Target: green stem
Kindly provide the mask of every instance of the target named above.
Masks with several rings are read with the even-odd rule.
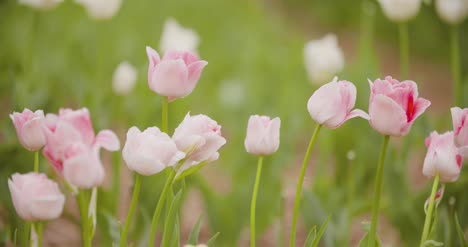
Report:
[[[163,97],[162,102],[162,106],[161,113],[162,111],[161,127],[161,131],[167,133],[168,131],[168,110],[169,106],[168,99],[167,97]]]
[[[30,230],[31,224],[27,222],[24,222],[24,224],[22,236],[22,243],[24,247],[29,247]]]
[[[141,186],[141,175],[135,173],[135,181],[133,193],[131,202],[129,210],[125,224],[123,229],[121,233],[120,244],[120,246],[127,246],[127,237],[128,233],[131,223],[132,219],[138,200],[138,198]]]
[[[380,205],[380,201],[383,184],[383,175],[385,159],[387,148],[389,141],[389,136],[384,136],[384,140],[381,149],[379,159],[375,184],[374,199],[372,207],[372,211],[371,228],[369,233],[368,246],[373,247],[375,246],[378,218],[379,211]]]
[[[37,237],[37,245],[38,243],[37,247],[42,247],[43,245],[43,223],[41,222],[37,222],[36,224],[35,222],[35,226]]]
[[[401,79],[403,80],[408,78],[409,64],[409,39],[408,26],[406,22],[404,22],[399,24],[399,29],[400,61],[400,69]]]
[[[155,211],[153,215],[150,233],[149,240],[149,247],[153,247],[154,245],[156,234],[157,229],[157,225],[161,211],[168,193],[169,192],[175,177],[176,173],[175,171],[170,168],[170,173],[167,179],[162,191],[158,202]]]
[[[89,229],[88,208],[88,204],[86,196],[84,190],[79,190],[81,191],[78,191],[77,199],[78,201],[81,219],[82,229],[82,238],[83,246],[86,247],[91,247],[91,243],[89,235]]]
[[[460,67],[460,55],[459,34],[458,25],[452,25],[450,34],[451,48],[451,69],[453,80],[453,87],[454,91],[453,94],[455,98],[455,106],[463,106],[463,91],[461,78]]]
[[[259,185],[260,183],[261,173],[263,161],[263,157],[261,155],[258,160],[257,170],[255,182],[253,192],[251,203],[250,228],[251,236],[250,241],[250,245],[251,247],[255,247],[256,234],[255,233],[255,215],[256,203],[258,192]]]
[[[438,185],[439,181],[439,175],[437,175],[434,180],[432,190],[431,192],[429,204],[426,216],[422,234],[420,246],[423,246],[424,242],[427,240],[429,233],[432,218],[432,214],[434,209],[435,203],[435,199]]]
[[[114,211],[114,217],[118,217],[119,212],[120,192],[120,183],[121,165],[120,154],[116,152],[113,156],[113,172],[114,172],[113,176],[112,195],[113,193],[114,203],[113,207]]]
[[[37,151],[35,152],[34,163],[34,172],[37,173],[39,172],[39,151]]]
[[[301,196],[302,188],[306,170],[311,153],[311,151],[314,145],[317,136],[321,128],[321,125],[317,125],[312,136],[307,149],[303,162],[299,179],[296,190],[293,215],[291,230],[290,237],[290,247],[294,247],[295,246],[295,242],[297,223],[298,216]]]

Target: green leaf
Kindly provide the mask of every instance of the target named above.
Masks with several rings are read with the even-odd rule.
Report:
[[[368,245],[368,235],[370,234],[366,233],[365,235],[360,241],[358,245],[358,247],[367,247]],[[379,239],[377,237],[376,240],[375,246],[377,247],[381,247],[381,243]]]
[[[323,224],[318,233],[312,244],[312,247],[317,247],[324,233],[331,218],[331,215],[329,215]]]
[[[461,226],[459,222],[458,215],[456,212],[454,213],[455,223],[456,227],[458,236],[460,241],[460,245],[463,247],[468,247],[468,244],[465,238],[464,233]]]
[[[120,241],[120,225],[119,223],[111,212],[107,211],[102,212],[102,214],[104,217],[107,223],[108,227],[108,231],[113,243],[119,243]]]
[[[197,222],[191,231],[189,235],[188,244],[194,245],[198,244],[198,239],[201,227],[202,219],[202,215],[200,215],[197,221]]]
[[[180,220],[178,214],[176,217],[176,224],[174,226],[174,231],[171,244],[170,246],[173,247],[177,247],[181,246],[180,243]]]
[[[422,246],[423,247],[429,247],[434,246],[436,247],[445,245],[443,243],[435,241],[436,240],[426,240]]]
[[[175,195],[173,200],[167,213],[167,218],[166,216],[161,244],[160,246],[165,247],[166,247],[170,246],[171,240],[171,236],[173,235],[174,225],[176,225],[176,223],[177,213],[180,206],[182,195],[182,190],[179,190],[177,194]]]
[[[181,179],[186,177],[198,171],[204,167],[207,163],[208,162],[202,162],[198,164],[189,168],[181,173],[176,175],[174,182],[180,181]]]
[[[208,247],[213,246],[213,244],[218,237],[220,233],[221,232],[218,232],[212,236],[207,242],[206,244]]]
[[[311,246],[313,242],[317,235],[317,233],[316,226],[313,226],[311,230],[309,232],[306,240],[304,246],[307,247]]]

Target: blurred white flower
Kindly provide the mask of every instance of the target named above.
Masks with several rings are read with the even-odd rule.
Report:
[[[64,0],[19,0],[18,2],[23,5],[26,5],[33,8],[45,10],[51,9],[55,7]]]
[[[244,103],[246,91],[242,80],[233,80],[225,80],[221,82],[218,91],[218,97],[221,104],[226,107],[233,108],[238,108]]]
[[[112,80],[114,92],[119,95],[126,95],[130,93],[134,87],[137,79],[137,72],[135,68],[129,63],[125,61],[121,63],[120,63],[116,69],[113,75],[113,80]]]
[[[85,7],[89,15],[93,18],[99,20],[106,20],[110,19],[115,15],[116,15],[120,8],[122,3],[122,0],[74,0],[79,4],[80,4],[84,7]]]
[[[350,161],[354,160],[356,158],[356,154],[354,150],[349,150],[346,154],[346,158]]]
[[[310,80],[314,83],[318,84],[322,84],[328,82],[338,73],[343,69],[344,65],[344,56],[342,51],[338,44],[337,40],[336,35],[332,34],[328,34],[321,39],[309,41],[305,46],[304,50],[305,66]]]
[[[399,22],[404,22],[409,20],[417,15],[419,11],[421,4],[422,0],[378,0],[378,1],[382,7],[384,13],[390,21]]]
[[[468,13],[468,0],[436,0],[435,3],[436,10],[438,14],[441,19],[449,24],[458,24],[460,23],[467,17]]]
[[[164,25],[162,34],[160,42],[160,48],[164,53],[172,50],[183,51],[188,51],[193,53],[197,53],[197,48],[199,44],[199,36],[195,31],[191,29],[185,28],[178,23],[174,18],[170,18],[166,20]]]

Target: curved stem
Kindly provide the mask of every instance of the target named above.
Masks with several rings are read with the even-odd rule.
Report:
[[[141,186],[141,177],[142,176],[137,173],[135,173],[135,181],[133,193],[131,202],[126,221],[123,229],[121,233],[120,244],[120,246],[126,246],[127,244],[127,237],[128,233],[132,220],[132,219],[138,199]]]
[[[311,153],[311,151],[313,147],[317,136],[321,128],[321,125],[317,125],[312,136],[307,149],[303,162],[300,174],[299,180],[297,185],[294,205],[294,209],[291,229],[290,238],[290,247],[294,247],[295,245],[296,230],[297,226],[297,221],[299,210],[301,195],[304,178],[308,163]]]
[[[399,35],[400,55],[400,72],[401,78],[402,80],[407,79],[408,75],[409,67],[409,43],[408,26],[406,22],[399,24]]]
[[[434,180],[432,190],[431,192],[429,204],[426,216],[422,234],[420,246],[423,246],[424,242],[427,240],[429,233],[432,218],[432,214],[434,209],[435,204],[435,200],[439,179],[439,175],[437,175]]]
[[[36,151],[34,157],[34,172],[38,173],[39,171],[39,151]]]
[[[168,192],[172,186],[176,173],[175,171],[170,168],[170,173],[167,179],[162,191],[156,207],[155,211],[153,215],[149,239],[149,247],[153,247],[154,245],[157,228],[157,225],[161,211],[165,201]]]
[[[384,136],[384,140],[381,149],[379,159],[375,184],[374,197],[372,208],[372,216],[370,232],[369,231],[368,246],[370,247],[374,247],[375,245],[379,210],[380,204],[380,200],[383,184],[383,175],[384,167],[386,152],[389,140],[389,136]]]
[[[89,234],[89,230],[88,209],[88,205],[86,196],[84,190],[79,190],[78,193],[77,198],[79,205],[81,219],[82,229],[82,236],[83,246],[86,247],[91,247],[91,244]]]
[[[256,176],[251,203],[250,228],[251,236],[250,241],[250,245],[251,247],[255,247],[255,239],[256,241],[255,232],[255,217],[256,203],[259,185],[260,183],[261,173],[263,161],[263,157],[261,155],[258,160],[257,171]]]
[[[169,106],[168,99],[167,97],[163,97],[162,102],[162,106],[161,113],[162,111],[161,126],[161,131],[167,133],[168,131],[168,110]]]
[[[463,91],[461,78],[460,67],[460,58],[459,31],[457,25],[452,25],[450,33],[451,65],[451,69],[453,81],[453,87],[454,91],[453,93],[455,100],[455,106],[463,106]]]

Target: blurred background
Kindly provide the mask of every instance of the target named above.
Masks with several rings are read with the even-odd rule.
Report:
[[[424,221],[423,203],[429,195],[429,180],[422,176],[421,170],[425,152],[424,139],[433,129],[443,132],[452,128],[449,108],[453,106],[449,56],[449,27],[437,17],[433,5],[423,4],[417,17],[409,21],[410,61],[409,78],[399,78],[398,26],[386,19],[377,1],[368,0],[269,0],[257,1],[177,0],[169,1],[129,0],[123,2],[115,16],[106,20],[98,20],[89,15],[84,7],[71,0],[67,0],[50,10],[39,10],[20,4],[14,0],[0,0],[0,245],[10,242],[22,223],[14,211],[6,181],[15,172],[27,172],[32,169],[33,155],[19,145],[9,114],[27,107],[56,113],[60,107],[90,108],[95,130],[110,128],[117,132],[123,144],[127,129],[135,125],[141,129],[160,124],[161,98],[147,87],[147,60],[145,46],[150,46],[159,51],[161,34],[166,20],[173,17],[182,26],[193,29],[200,37],[198,55],[209,63],[192,95],[170,103],[169,126],[171,132],[189,111],[193,114],[206,114],[222,125],[222,131],[228,142],[220,152],[220,159],[186,180],[188,188],[181,211],[182,244],[201,214],[203,219],[201,243],[220,231],[215,246],[247,246],[250,202],[257,160],[245,152],[243,144],[248,117],[252,114],[279,116],[282,120],[280,151],[265,161],[257,206],[257,221],[259,246],[284,246],[288,238],[296,183],[306,146],[315,126],[306,109],[307,100],[319,85],[310,83],[304,65],[304,46],[309,40],[318,39],[329,33],[335,33],[345,58],[344,69],[338,76],[354,83],[358,90],[357,107],[367,111],[369,92],[368,78],[372,80],[390,75],[398,79],[411,79],[418,83],[421,96],[432,101],[432,105],[424,116],[417,120],[410,134],[402,139],[392,139],[386,166],[379,232],[385,246],[417,246]],[[305,181],[298,237],[298,247],[302,244],[312,226],[321,224],[329,214],[333,216],[322,241],[322,246],[355,246],[363,235],[362,222],[369,221],[374,178],[381,138],[363,119],[356,119],[335,130],[323,130],[319,135]],[[109,246],[118,237],[120,220],[124,220],[130,199],[132,176],[121,159],[121,153],[103,153],[107,171],[106,183],[102,186],[98,204],[98,229],[95,240],[95,246]],[[468,225],[468,173],[465,168],[458,182],[446,185],[446,192],[439,208],[436,239],[448,246],[458,246],[453,214],[457,212],[466,233]],[[134,240],[135,246],[144,245],[149,229],[150,220],[165,178],[165,173],[144,179],[134,225],[129,238]],[[68,196],[65,214],[58,220],[48,223],[45,233],[45,246],[80,246],[79,214],[73,196]],[[137,72],[137,83],[131,92],[123,96],[113,92],[112,82],[115,69],[123,60],[133,65]],[[465,20],[460,27],[463,92],[468,94],[468,24]],[[53,173],[47,161],[41,156],[41,170]],[[468,107],[466,96],[463,107]]]

